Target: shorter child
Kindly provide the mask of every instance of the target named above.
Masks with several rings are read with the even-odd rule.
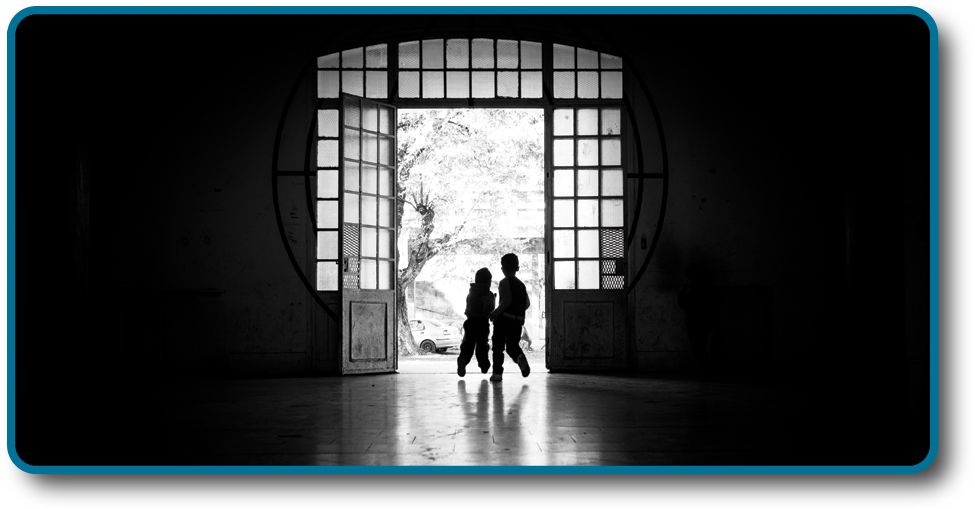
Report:
[[[488,318],[495,307],[495,294],[490,291],[492,276],[491,272],[486,268],[480,268],[475,275],[475,282],[470,284],[470,289],[466,301],[465,314],[467,318],[463,325],[465,333],[460,349],[460,354],[457,360],[457,374],[462,377],[466,375],[466,366],[474,355],[482,373],[486,373],[490,367],[488,355],[489,348],[488,344],[489,326]]]

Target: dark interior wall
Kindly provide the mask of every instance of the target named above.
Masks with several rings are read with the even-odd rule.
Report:
[[[648,182],[633,252],[633,274],[649,251],[638,247],[641,234],[652,240],[656,223],[664,224],[653,258],[634,292],[633,367],[643,370],[686,370],[694,365],[676,296],[690,264],[706,265],[731,301],[747,302],[724,319],[736,366],[791,371],[802,365],[847,376],[881,373],[880,385],[904,381],[910,359],[924,381],[927,356],[927,29],[914,17],[644,17],[578,19],[509,17],[477,20],[445,17],[78,17],[30,16],[18,25],[16,38],[17,360],[18,422],[58,402],[77,414],[140,414],[122,386],[141,379],[171,379],[183,373],[215,375],[305,373],[315,353],[313,302],[288,260],[274,210],[271,170],[279,121],[293,86],[310,58],[342,47],[464,27],[530,40],[535,33],[610,52],[619,49],[650,91],[659,116],[654,116],[637,80],[630,88],[648,171],[661,171],[665,149],[670,174],[665,217],[659,217],[660,181]],[[281,132],[280,169],[302,169],[315,95],[311,74],[297,88]],[[302,182],[282,178],[280,209],[287,240],[305,271],[313,245]],[[18,429],[36,438],[56,430],[39,418]],[[667,144],[659,144],[658,120]]]

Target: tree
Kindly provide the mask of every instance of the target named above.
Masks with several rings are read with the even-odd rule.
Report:
[[[544,119],[541,112],[530,110],[442,109],[438,110],[400,110],[398,122],[398,184],[397,217],[401,237],[405,237],[406,253],[401,252],[396,294],[399,325],[399,350],[404,355],[416,354],[417,350],[408,322],[405,290],[418,276],[432,258],[465,252],[493,254],[517,250],[518,240],[503,234],[505,213],[540,191],[543,180],[543,139]]]

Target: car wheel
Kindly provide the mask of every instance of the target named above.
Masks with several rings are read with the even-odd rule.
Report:
[[[420,350],[427,353],[433,353],[437,350],[434,342],[429,340],[424,340],[419,346]]]

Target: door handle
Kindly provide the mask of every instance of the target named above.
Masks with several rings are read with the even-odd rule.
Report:
[[[349,257],[344,255],[343,260],[343,272],[348,274],[349,270]]]

